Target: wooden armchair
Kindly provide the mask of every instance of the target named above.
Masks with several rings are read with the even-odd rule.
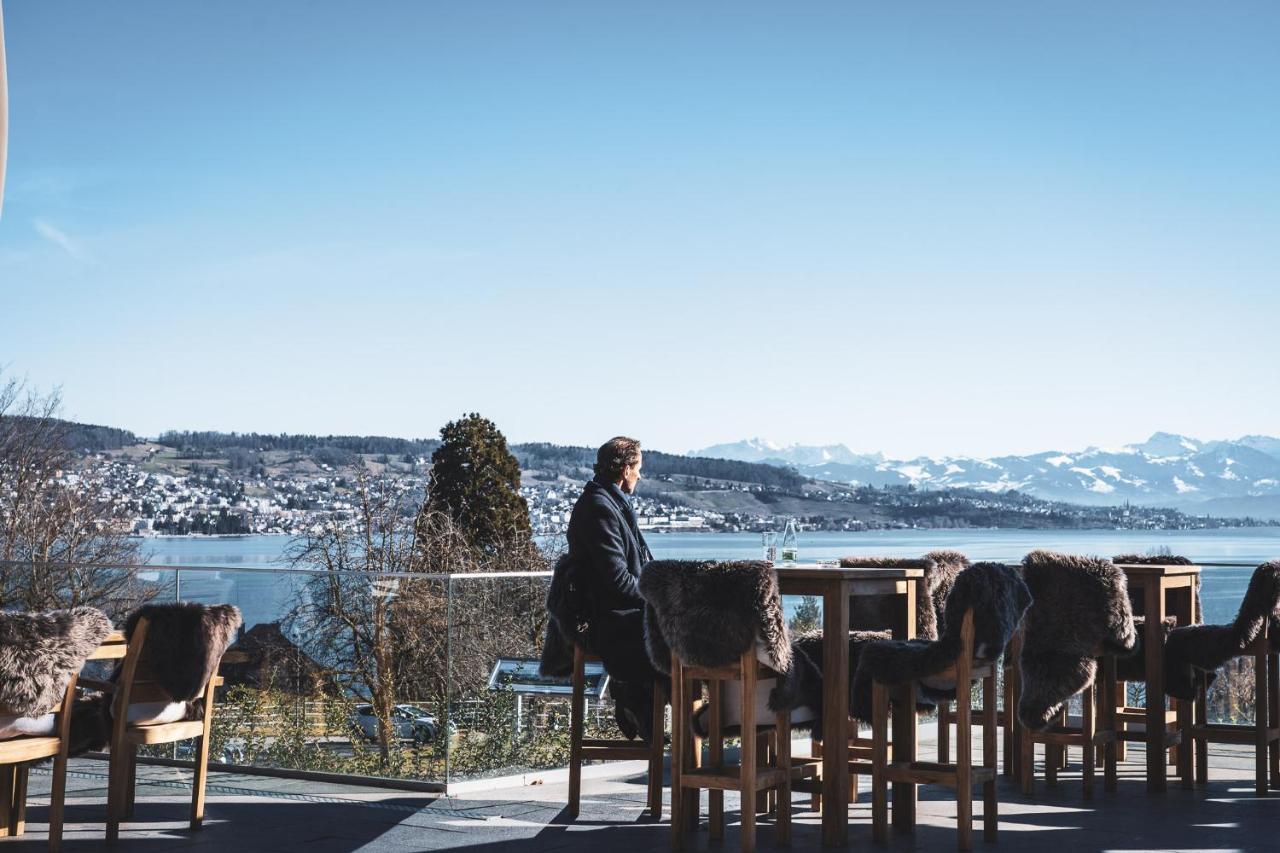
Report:
[[[99,682],[82,679],[81,684],[113,693],[107,816],[107,844],[118,841],[120,823],[133,815],[138,746],[172,743],[193,738],[197,739],[190,817],[190,829],[200,829],[204,816],[205,790],[215,689],[224,682],[220,675],[210,678],[203,690],[203,713],[200,719],[141,725],[128,722],[130,704],[172,699],[153,679],[147,657],[148,619],[139,619],[127,644],[122,643],[112,648],[104,657],[124,658],[115,682]]]
[[[74,699],[76,680],[73,676],[57,711],[55,734],[47,736],[22,736],[0,740],[0,837],[24,835],[25,829],[25,817],[28,771],[31,764],[52,757],[54,761],[49,811],[49,851],[58,851],[61,843],[71,711]]]

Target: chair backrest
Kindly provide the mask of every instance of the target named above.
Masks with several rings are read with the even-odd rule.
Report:
[[[147,624],[145,638],[138,643],[134,676],[137,680],[154,683],[162,691],[161,695],[148,695],[144,701],[189,701],[198,697],[215,674],[223,654],[234,639],[241,622],[239,610],[231,605],[207,605],[179,603],[145,605],[130,615],[124,628],[131,647],[136,643],[138,626],[145,620]],[[133,701],[143,700],[139,693]]]
[[[962,553],[950,550],[934,550],[919,558],[906,558],[863,556],[842,557],[839,564],[844,568],[921,568],[924,572],[925,594],[918,597],[916,617],[916,638],[932,640],[938,637],[945,622],[945,602],[958,575],[971,565]],[[854,629],[875,630],[884,628],[892,624],[893,596],[887,595],[867,596],[856,596],[851,603],[850,623]]]
[[[1060,554],[1047,551],[1034,551],[1023,559],[1023,577],[1034,599],[1025,617],[1019,666],[1021,671],[1020,720],[1032,730],[1045,729],[1070,697],[1092,685],[1096,672],[1096,658],[1103,653],[1128,654],[1135,648],[1137,637],[1124,573],[1108,559]]]
[[[90,606],[39,613],[0,612],[0,712],[18,716],[37,717],[54,710],[63,701],[68,684],[79,672],[84,663],[111,631],[111,623],[101,611]]]
[[[668,560],[650,562],[641,573],[639,587],[647,603],[645,622],[646,643],[651,661],[660,672],[670,671],[670,653],[675,652],[685,664],[702,667],[720,667],[734,664],[754,646],[761,662],[780,674],[790,670],[792,651],[776,575],[770,564],[760,561],[737,561],[727,562]]]

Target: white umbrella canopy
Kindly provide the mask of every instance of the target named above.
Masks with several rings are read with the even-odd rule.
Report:
[[[7,106],[7,88],[6,67],[4,43],[3,6],[0,4],[0,214],[3,209],[4,185],[7,148],[8,115]]]

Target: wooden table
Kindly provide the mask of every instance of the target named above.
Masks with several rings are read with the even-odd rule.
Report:
[[[896,595],[893,624],[889,625],[894,637],[906,639],[915,637],[917,588],[924,583],[923,568],[843,568],[814,565],[775,566],[781,595],[820,597],[823,607],[823,742],[830,746],[823,749],[823,840],[825,845],[845,845],[848,840],[848,809],[850,781],[847,750],[850,732],[849,704],[850,696],[848,642],[832,642],[830,638],[847,638],[850,628],[850,601],[853,596],[876,595]],[[915,714],[912,706],[912,713],[900,717],[911,720],[894,725],[893,742],[895,760],[914,760],[916,744]],[[915,785],[894,785],[895,818],[902,802],[904,816],[911,811]]]
[[[1116,564],[1126,575],[1129,589],[1140,594],[1144,612],[1144,661],[1146,676],[1146,703],[1144,737],[1146,743],[1147,791],[1164,792],[1167,787],[1166,739],[1167,727],[1163,664],[1164,653],[1162,623],[1168,615],[1176,616],[1178,626],[1194,625],[1196,616],[1195,582],[1201,570],[1197,565]],[[1179,748],[1178,770],[1180,775],[1189,772],[1190,744],[1181,744]],[[1190,713],[1190,702],[1174,700],[1179,717]]]

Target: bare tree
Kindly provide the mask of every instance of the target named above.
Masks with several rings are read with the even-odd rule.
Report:
[[[0,379],[0,606],[32,610],[93,604],[115,615],[156,594],[139,583],[130,565],[138,563],[139,545],[130,538],[125,510],[106,496],[101,477],[92,460],[79,460],[67,444],[69,425],[58,417],[62,405],[57,391],[41,395],[16,378]]]
[[[414,519],[417,507],[410,504],[408,490],[390,481],[361,474],[356,484],[354,518],[348,521],[332,516],[295,541],[290,553],[294,567],[321,570],[305,582],[301,596],[287,623],[305,650],[329,669],[342,689],[371,703],[378,723],[378,743],[385,763],[394,740],[392,718],[397,692],[398,656],[391,616],[402,579],[388,576],[414,571]]]

